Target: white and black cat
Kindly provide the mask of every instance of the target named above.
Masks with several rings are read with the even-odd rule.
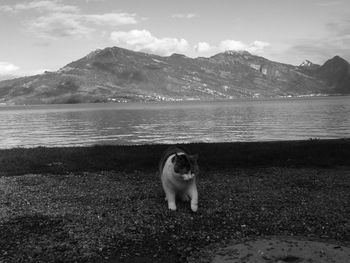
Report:
[[[159,168],[163,189],[165,193],[168,204],[168,208],[171,210],[176,210],[176,197],[180,197],[184,201],[191,201],[191,210],[195,212],[198,208],[198,194],[196,182],[196,177],[198,174],[198,165],[197,163],[198,155],[192,155],[185,149],[181,147],[170,147],[164,152],[163,156],[160,161]]]

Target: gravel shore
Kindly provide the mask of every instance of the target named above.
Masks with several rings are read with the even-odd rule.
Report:
[[[264,167],[244,165],[235,168],[229,165],[212,167],[200,162],[203,168],[198,179],[199,197],[199,211],[195,213],[191,212],[189,203],[179,203],[177,212],[168,211],[156,170],[139,167],[133,169],[97,169],[93,172],[89,167],[84,171],[62,171],[58,168],[54,174],[44,169],[42,173],[19,173],[13,172],[0,178],[0,262],[210,262],[212,256],[209,251],[222,247],[234,241],[269,236],[300,236],[314,240],[331,241],[337,244],[348,245],[350,241],[350,165],[346,163],[324,167],[317,165],[310,167],[306,165],[278,165],[270,163]],[[52,159],[48,164],[52,166],[67,166],[61,159],[54,164]],[[0,161],[4,162],[8,155],[6,151],[0,153]]]

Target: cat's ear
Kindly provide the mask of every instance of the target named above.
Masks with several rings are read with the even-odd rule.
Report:
[[[175,155],[172,159],[172,163],[174,163],[178,160],[178,156],[179,157],[177,153],[175,153]]]

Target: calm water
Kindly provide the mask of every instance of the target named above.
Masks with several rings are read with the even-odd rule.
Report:
[[[135,144],[158,143],[201,142],[265,141],[274,140],[294,140],[314,138],[350,138],[350,97],[331,97],[329,98],[267,100],[255,100],[220,102],[196,102],[137,104],[99,104],[65,105],[0,107],[0,148],[47,146],[70,146],[102,144]]]

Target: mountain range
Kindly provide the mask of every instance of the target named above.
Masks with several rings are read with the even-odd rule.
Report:
[[[63,103],[114,102],[150,101],[199,100],[210,100],[244,98],[264,98],[325,95],[345,95],[350,94],[350,66],[348,62],[339,56],[335,56],[320,66],[307,60],[298,66],[271,61],[262,57],[253,55],[245,51],[227,51],[208,58],[202,57],[192,58],[179,54],[173,54],[169,56],[161,56],[133,51],[117,47],[110,47],[101,50],[97,50],[78,60],[70,63],[55,72],[47,72],[37,75],[0,81],[0,104],[40,104]]]

